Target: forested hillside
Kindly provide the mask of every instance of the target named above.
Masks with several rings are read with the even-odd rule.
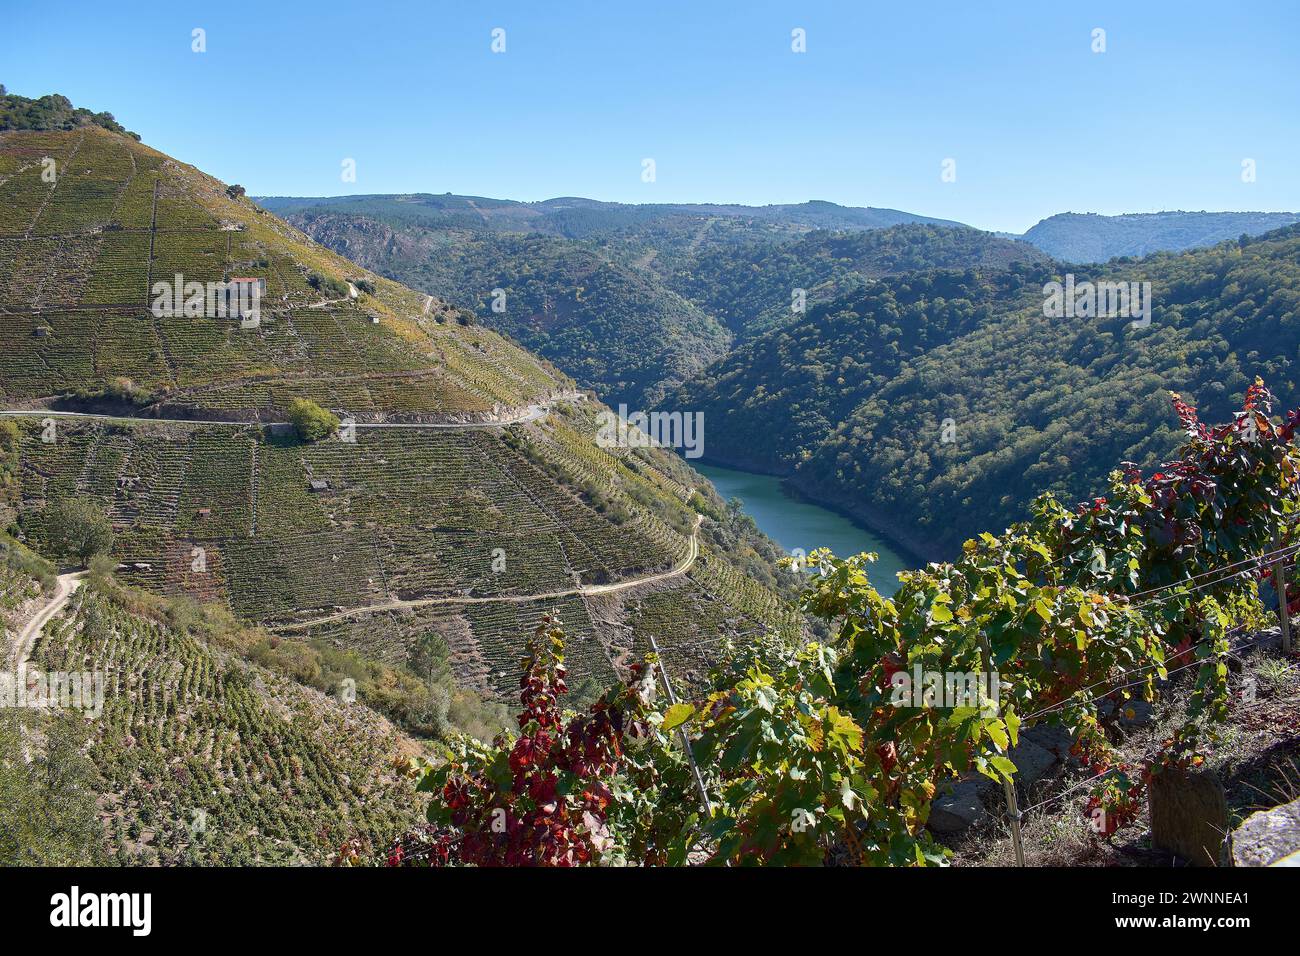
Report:
[[[614,262],[586,244],[537,234],[527,235],[460,228],[440,229],[309,210],[294,221],[321,243],[371,270],[474,311],[487,324],[548,359],[610,403],[624,402],[643,409],[725,352],[731,336],[712,318],[665,286],[655,273]]]
[[[708,431],[708,458],[757,471],[787,474],[808,457],[866,397],[888,386],[907,361],[971,331],[990,317],[992,303],[1001,295],[1011,295],[1048,271],[1041,267],[1037,272],[995,272],[985,276],[975,271],[922,273],[868,283],[858,290],[819,306],[744,344],[669,397],[664,407],[703,410]]]
[[[477,312],[484,322],[541,354],[608,401],[646,407],[726,353],[733,335],[746,338],[790,318],[796,288],[809,306],[856,287],[868,278],[927,268],[1002,268],[1016,261],[1041,261],[1047,257],[1031,246],[950,224],[934,224],[888,210],[852,210],[825,203],[755,208],[719,206],[628,206],[571,199],[526,204],[448,196],[362,196],[325,200],[263,199],[322,244],[374,271]]]
[[[1049,258],[1034,247],[967,228],[910,224],[869,231],[847,232],[816,231],[792,242],[711,247],[671,271],[665,278],[669,285],[721,321],[739,337],[748,338],[798,317],[793,308],[795,290],[804,289],[805,308],[854,290],[864,280],[909,272],[939,269],[1006,269],[1017,263],[1045,262]]]
[[[1170,211],[1107,216],[1093,214],[1061,213],[1042,220],[1020,238],[1063,262],[1103,262],[1119,256],[1142,256],[1161,251],[1177,252],[1193,248],[1209,246],[1244,235],[1255,236],[1300,221],[1300,213],[1222,212],[1197,212]]]
[[[1076,280],[1151,281],[1154,304],[1151,326],[1137,329],[1125,318],[1046,319],[1041,285],[1053,277],[1044,265],[993,279],[903,276],[812,311],[802,322],[766,333],[677,392],[668,405],[709,409],[718,421],[708,446],[710,458],[791,476],[794,485],[882,528],[924,555],[949,554],[977,529],[1004,527],[1038,491],[1052,490],[1069,501],[1103,490],[1107,473],[1123,460],[1151,464],[1175,445],[1176,431],[1166,419],[1168,392],[1175,389],[1211,416],[1223,417],[1257,374],[1269,377],[1284,404],[1295,404],[1300,376],[1300,226],[1255,239],[1182,254],[1163,254],[1076,273]]]

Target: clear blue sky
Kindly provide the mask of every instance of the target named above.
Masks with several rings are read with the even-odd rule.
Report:
[[[63,92],[77,104],[111,111],[144,141],[254,194],[295,195],[444,191],[532,201],[567,194],[616,201],[800,202],[809,199],[892,207],[1014,232],[1058,211],[1137,212],[1165,209],[1300,211],[1300,4],[1293,0],[1147,2],[786,2],[703,0],[568,2],[293,2],[50,2],[6,3],[0,45],[0,82],[24,96]],[[807,53],[791,53],[791,29],[806,29]],[[191,30],[206,29],[207,53],[191,52]],[[339,180],[344,158],[356,159],[356,184]],[[957,182],[940,182],[943,159],[956,159]],[[1241,182],[1242,159],[1256,159],[1257,182]],[[490,51],[492,29],[506,30],[506,53]],[[656,160],[657,181],[641,182],[642,158]],[[1092,53],[1092,30],[1106,29],[1106,53]]]

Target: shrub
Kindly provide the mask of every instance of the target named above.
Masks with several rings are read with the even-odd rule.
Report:
[[[346,283],[336,278],[325,276],[316,272],[310,272],[307,277],[308,284],[314,289],[334,298],[345,298],[348,294]]]
[[[316,442],[336,432],[340,424],[338,417],[314,402],[306,399],[298,398],[293,400],[288,404],[287,412],[301,439],[307,442]]]
[[[110,380],[104,388],[104,396],[108,398],[126,402],[136,405],[145,405],[150,403],[153,397],[148,391],[140,388],[129,377],[119,376]]]

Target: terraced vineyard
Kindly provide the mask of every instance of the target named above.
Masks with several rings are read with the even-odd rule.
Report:
[[[0,134],[0,329],[7,347],[0,355],[0,399],[8,406],[78,392],[96,392],[118,377],[128,377],[149,398],[144,409],[234,420],[272,419],[291,397],[306,397],[361,419],[405,418],[416,421],[485,419],[571,387],[568,379],[493,333],[474,327],[460,311],[441,304],[425,313],[423,296],[363,271],[315,244],[245,199],[230,197],[220,183],[124,136],[93,127],[58,133],[12,132]],[[238,275],[266,280],[262,326],[245,330],[234,320],[154,316],[155,282],[174,283],[178,275],[184,283],[222,282]],[[339,292],[348,278],[366,280],[374,295]]]
[[[100,776],[100,813],[111,853],[121,862],[252,864],[326,862],[345,836],[356,834],[379,845],[417,818],[406,781],[393,770],[404,746],[389,724],[366,708],[346,705],[236,659],[160,621],[134,614],[94,588],[80,590],[67,614],[47,628],[32,661],[45,670],[101,672],[105,681],[103,713],[91,723],[90,756]]]
[[[44,442],[41,422],[20,421],[21,526],[32,543],[44,541],[47,503],[72,494],[97,501],[113,521],[123,580],[167,593],[225,602],[243,619],[351,648],[402,665],[420,636],[436,631],[446,643],[462,684],[508,697],[516,679],[519,641],[547,611],[558,611],[571,628],[571,666],[576,677],[609,680],[628,657],[622,634],[632,621],[595,620],[580,589],[666,574],[689,555],[692,509],[662,491],[676,486],[666,454],[662,472],[648,461],[583,446],[573,424],[559,421],[489,430],[360,429],[355,443],[334,439],[309,445],[274,437],[260,426],[117,423],[62,419],[54,443]],[[712,555],[658,598],[657,635],[669,646],[678,634],[700,632],[700,607],[719,607],[705,617],[732,633],[769,626],[791,629],[778,597]],[[597,482],[600,494],[593,505],[581,493],[584,482]],[[342,610],[351,617],[309,626]]]
[[[738,635],[773,629],[796,637],[801,624],[774,594],[731,567],[725,546],[697,558],[700,539],[720,533],[706,512],[725,522],[725,509],[704,480],[668,451],[598,447],[596,402],[575,400],[572,380],[459,311],[367,272],[326,250],[212,178],[121,135],[93,126],[60,133],[0,132],[0,407],[36,411],[19,422],[18,461],[8,487],[22,539],[49,550],[48,508],[72,496],[93,502],[112,520],[119,577],[126,583],[224,605],[243,622],[415,671],[415,654],[435,637],[459,685],[499,698],[514,697],[522,642],[544,613],[565,621],[574,683],[608,684],[654,636],[683,666],[705,660],[707,652],[685,646],[703,632]],[[255,277],[266,281],[259,325],[154,311],[154,283]],[[385,426],[305,444],[274,426],[296,398],[310,399],[342,417]],[[40,421],[47,411],[109,413],[119,419],[56,417],[52,434]],[[145,628],[138,640],[170,654],[171,640]],[[742,544],[752,563],[756,539]]]

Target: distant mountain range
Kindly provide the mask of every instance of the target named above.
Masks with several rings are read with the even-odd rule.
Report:
[[[503,232],[529,232],[575,239],[606,237],[625,229],[662,228],[679,221],[735,220],[756,228],[767,225],[784,232],[818,229],[876,229],[906,223],[958,226],[963,224],[885,208],[848,207],[825,201],[757,206],[726,204],[626,204],[566,196],[533,203],[447,194],[362,195],[318,198],[280,197],[257,197],[259,204],[285,217],[310,209],[328,208],[336,212],[416,224],[433,228],[467,228]]]
[[[1172,213],[1113,217],[1065,214],[1044,220],[1021,237],[981,232],[960,224],[889,209],[843,207],[826,201],[760,207],[700,204],[630,205],[567,197],[532,203],[453,195],[412,194],[308,198],[265,197],[260,204],[284,216],[327,247],[379,273],[478,313],[485,323],[545,357],[609,401],[649,407],[723,357],[733,345],[781,325],[804,309],[846,294],[879,277],[932,269],[977,269],[985,272],[1057,259],[1082,263],[1157,250],[1178,251],[1295,222],[1296,214]]]
[[[813,230],[869,230],[914,223],[973,228],[968,224],[885,208],[844,206],[825,201],[759,206],[728,204],[627,204],[572,197],[526,202],[446,194],[361,195],[334,197],[257,197],[262,206],[287,218],[307,210],[322,210],[435,228],[534,233],[573,239],[628,240],[628,233],[670,231],[686,222],[729,220],[732,226],[706,238],[710,244],[726,238],[741,240],[765,233],[790,236]],[[1243,235],[1253,236],[1300,221],[1300,212],[1236,212],[1168,211],[1117,215],[1066,212],[1047,217],[1023,234],[995,231],[995,237],[1027,242],[1058,260],[1072,262],[1102,262],[1118,256],[1136,256],[1208,246]]]
[[[1209,246],[1244,235],[1255,236],[1300,221],[1300,213],[1224,212],[1194,212],[1171,211],[1110,216],[1093,214],[1061,213],[1043,220],[1019,237],[1060,260],[1070,262],[1103,262],[1119,256],[1141,256],[1159,252],[1178,252],[1193,248]]]
[[[486,324],[544,356],[606,400],[647,407],[727,353],[734,337],[745,338],[792,315],[797,297],[812,305],[866,279],[921,268],[997,268],[1013,261],[1038,261],[1047,257],[1027,244],[1000,239],[954,223],[883,209],[854,209],[820,201],[788,206],[666,205],[632,206],[572,198],[525,203],[467,197],[421,195],[259,200],[326,246],[379,273],[476,312]]]

